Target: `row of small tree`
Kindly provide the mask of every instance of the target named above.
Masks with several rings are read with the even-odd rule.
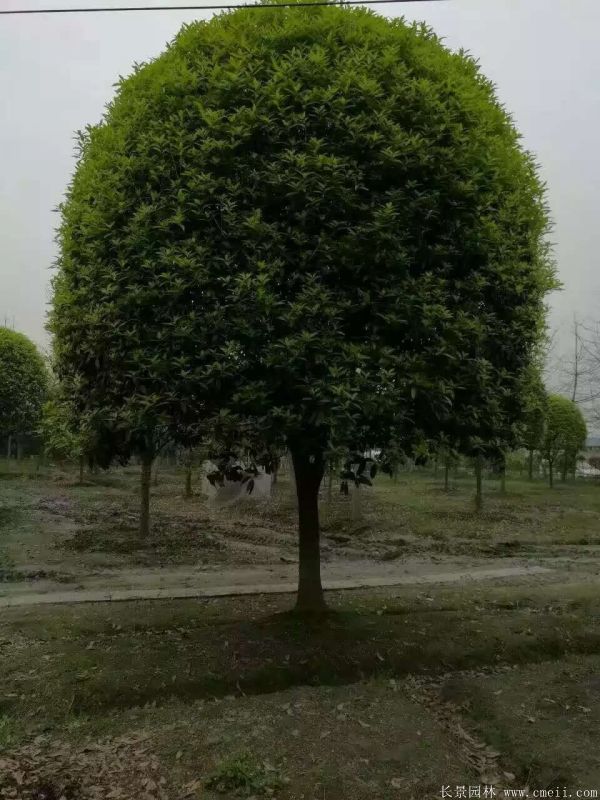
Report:
[[[536,454],[546,467],[550,488],[554,485],[555,473],[559,471],[564,482],[568,473],[575,473],[578,457],[585,445],[587,434],[587,427],[582,412],[572,400],[560,395],[547,395],[540,380],[528,396],[528,403],[522,427],[522,443],[528,452],[528,472],[530,480],[533,479],[534,465]]]

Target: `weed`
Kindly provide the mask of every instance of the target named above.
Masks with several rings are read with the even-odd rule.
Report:
[[[13,720],[8,716],[0,713],[0,750],[9,748],[15,740],[14,725]]]
[[[278,770],[267,762],[258,763],[249,753],[243,753],[237,756],[226,759],[221,763],[207,781],[207,787],[221,793],[233,792],[235,796],[243,797],[260,796],[272,796],[278,789],[282,788],[285,782]]]

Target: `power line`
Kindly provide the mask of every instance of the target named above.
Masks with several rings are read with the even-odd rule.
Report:
[[[313,2],[266,3],[254,4],[222,4],[212,5],[144,6],[122,7],[57,8],[33,9],[18,9],[0,10],[0,15],[27,15],[50,14],[121,12],[175,10],[179,11],[192,10],[224,10],[249,8],[253,9],[272,8],[285,8],[319,6],[340,6],[340,2],[332,2],[328,0],[317,0]],[[399,4],[423,2],[442,2],[446,0],[343,0],[343,6],[360,5],[393,4]]]

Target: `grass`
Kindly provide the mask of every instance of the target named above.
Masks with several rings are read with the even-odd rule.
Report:
[[[285,785],[285,781],[276,768],[267,762],[259,763],[248,753],[242,753],[236,756],[228,758],[219,763],[217,767],[206,782],[206,786],[221,794],[233,794],[237,796],[244,797],[272,795]]]
[[[75,475],[58,471],[25,477],[12,471],[10,480],[0,480],[0,567],[10,566],[14,575],[58,574],[76,584],[83,577],[101,571],[153,567],[244,565],[278,563],[281,558],[294,558],[296,550],[296,514],[288,476],[282,475],[273,502],[254,502],[220,511],[207,506],[196,475],[194,498],[183,501],[183,471],[162,467],[152,501],[153,533],[149,542],[140,541],[137,532],[139,470],[134,466],[88,476],[80,486]],[[501,494],[498,479],[485,480],[485,508],[480,515],[473,510],[473,479],[465,473],[452,479],[451,492],[443,492],[441,476],[420,470],[402,473],[396,483],[384,476],[362,494],[363,518],[358,524],[352,520],[350,499],[335,492],[330,503],[324,490],[321,505],[324,557],[392,561],[409,556],[443,558],[522,556],[532,558],[578,558],[585,552],[580,548],[600,546],[600,486],[581,480],[571,481],[550,490],[540,481],[529,482],[516,475],[509,476],[507,494]]]
[[[15,734],[15,723],[13,719],[6,715],[0,715],[0,750],[8,748],[16,741],[17,737]]]
[[[403,602],[368,598],[353,607],[341,598],[334,598],[336,613],[321,623],[308,624],[280,610],[288,601],[280,599],[268,604],[256,602],[256,616],[249,614],[248,602],[235,601],[238,614],[229,618],[222,603],[139,603],[114,606],[37,608],[27,612],[7,611],[4,627],[27,637],[28,648],[18,648],[4,670],[5,685],[12,688],[12,697],[4,702],[5,713],[32,719],[41,709],[44,719],[59,721],[67,714],[103,714],[151,703],[198,700],[235,693],[260,694],[297,685],[338,685],[360,680],[363,675],[426,673],[541,661],[571,653],[600,653],[600,633],[593,621],[600,607],[592,588],[563,587],[563,603],[547,606],[547,588],[538,593],[525,586],[521,598],[516,587],[510,601],[470,598],[445,592],[422,608],[420,599],[405,592]],[[572,602],[584,607],[585,613],[573,609]]]
[[[600,714],[599,681],[600,655],[585,656],[572,655],[558,661],[548,661],[503,673],[472,676],[455,675],[444,680],[441,697],[460,705],[463,716],[472,730],[477,732],[502,754],[522,785],[546,787],[559,785],[574,788],[600,788],[600,752],[598,745]]]
[[[48,737],[47,754],[56,741],[70,753],[85,740],[117,742],[142,732],[163,774],[171,776],[172,795],[196,782],[200,798],[206,790],[227,797],[260,795],[260,790],[281,798],[314,797],[309,788],[318,783],[328,799],[396,796],[389,787],[404,787],[398,797],[432,798],[449,775],[460,784],[477,779],[453,733],[440,727],[435,712],[411,697],[410,682],[416,675],[439,688],[441,708],[447,702],[460,706],[464,724],[501,752],[505,770],[524,780],[529,775],[543,782],[558,779],[558,753],[580,752],[572,767],[560,773],[570,785],[595,780],[600,730],[592,715],[600,710],[594,698],[593,670],[600,666],[600,598],[595,584],[573,582],[561,584],[519,584],[421,590],[417,587],[330,594],[331,616],[309,624],[285,611],[288,599],[279,597],[6,609],[0,627],[3,662],[3,689],[0,712],[11,737],[10,751],[15,752],[37,737]],[[555,738],[555,748],[544,750],[543,739],[556,724],[570,691],[573,716],[568,739]],[[542,717],[538,707],[550,690],[550,676],[563,694],[553,717]],[[580,675],[589,681],[589,690],[579,687]]]
[[[63,796],[77,800],[99,797],[172,800],[273,796],[285,800],[439,799],[441,785],[475,785],[490,777],[513,786],[600,788],[600,711],[597,676],[600,665],[600,598],[595,545],[600,544],[600,487],[580,481],[560,484],[553,491],[510,475],[505,496],[494,479],[485,481],[485,512],[474,514],[472,480],[466,475],[453,478],[451,492],[442,492],[440,475],[403,472],[396,484],[384,477],[363,494],[363,520],[353,523],[347,497],[322,498],[325,558],[444,561],[518,555],[524,561],[563,565],[548,576],[515,580],[328,593],[331,615],[308,622],[289,612],[290,597],[276,596],[3,609],[0,624],[2,672],[0,703],[0,797]],[[153,490],[154,534],[148,543],[136,539],[137,470],[128,467],[78,483],[74,474],[58,473],[0,480],[0,572],[6,581],[57,582],[137,567],[276,563],[295,549],[294,505],[284,475],[274,502],[219,512],[209,508],[201,496],[182,501],[183,474],[164,467]]]

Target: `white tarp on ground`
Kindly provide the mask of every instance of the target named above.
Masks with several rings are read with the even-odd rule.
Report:
[[[259,467],[258,474],[253,475],[246,480],[229,480],[224,476],[220,479],[210,481],[207,476],[219,472],[219,468],[214,462],[206,461],[203,465],[202,491],[208,497],[208,501],[211,506],[220,507],[231,505],[244,499],[259,500],[270,496],[271,492],[272,476]],[[236,462],[233,466],[243,467],[242,463]]]
[[[600,478],[600,470],[593,467],[587,463],[583,462],[583,463],[578,464],[576,472],[577,476],[586,477],[591,477]]]

